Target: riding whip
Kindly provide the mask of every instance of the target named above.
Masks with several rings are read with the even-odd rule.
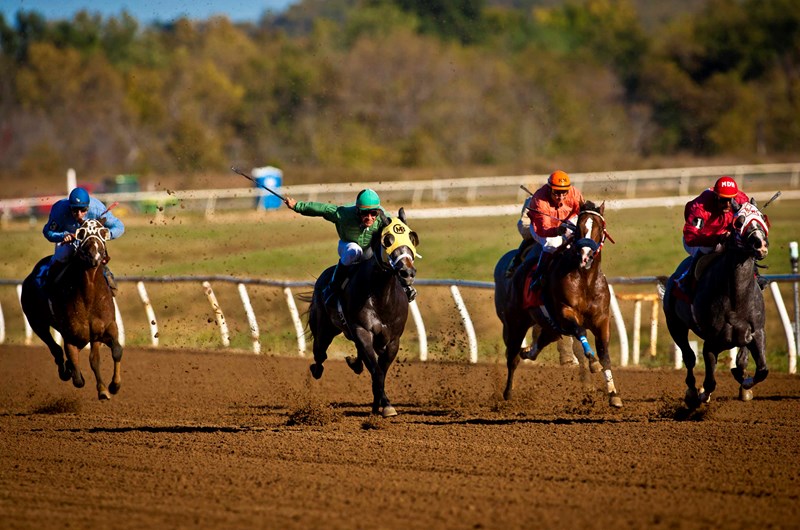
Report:
[[[761,210],[766,209],[767,205],[768,206],[775,200],[779,198],[781,194],[781,191],[777,191],[764,205]]]
[[[528,190],[526,186],[522,185],[520,185],[520,188],[526,192],[530,195],[532,196],[535,194]]]
[[[232,165],[231,170],[253,182],[257,186],[265,190],[279,198],[285,203],[287,199],[282,195],[278,193],[270,188],[258,182],[253,178],[249,175],[241,171]]]
[[[98,217],[101,218],[112,209],[119,205],[119,201],[115,201],[102,212]]]

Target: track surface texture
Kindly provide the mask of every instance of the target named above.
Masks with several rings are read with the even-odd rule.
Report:
[[[800,377],[774,373],[756,388],[753,402],[738,402],[738,389],[728,371],[718,371],[720,384],[711,404],[690,415],[683,409],[684,371],[618,369],[614,375],[625,404],[621,410],[609,409],[599,373],[591,391],[581,381],[578,369],[523,363],[517,373],[514,399],[502,401],[505,365],[402,362],[391,367],[386,389],[400,415],[381,420],[369,414],[370,386],[368,373],[355,376],[341,360],[328,360],[322,380],[310,379],[307,358],[127,348],[123,358],[122,391],[109,402],[98,402],[85,349],[80,363],[88,384],[81,390],[61,381],[45,347],[0,346],[0,527],[4,529],[77,528],[323,528],[327,529],[552,528],[797,528],[800,483]],[[104,348],[104,373],[111,375],[110,355]]]

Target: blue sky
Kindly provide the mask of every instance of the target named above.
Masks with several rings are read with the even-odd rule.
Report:
[[[13,24],[17,11],[37,11],[48,19],[71,19],[75,13],[84,9],[90,12],[99,13],[105,17],[119,15],[124,8],[141,23],[147,23],[157,20],[164,22],[183,16],[195,19],[206,19],[213,15],[222,14],[234,21],[257,21],[265,11],[279,11],[300,0],[94,0],[0,0],[0,11],[5,17],[7,22]]]

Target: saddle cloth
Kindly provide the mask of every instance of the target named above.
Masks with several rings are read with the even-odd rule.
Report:
[[[541,282],[533,288],[531,288],[531,284],[536,267],[533,267],[528,273],[524,282],[524,286],[522,306],[523,309],[528,309],[540,306],[544,303],[542,295]]]

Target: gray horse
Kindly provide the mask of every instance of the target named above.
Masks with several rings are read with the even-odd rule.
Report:
[[[740,383],[740,399],[747,401],[752,399],[752,387],[766,378],[768,373],[765,355],[765,308],[763,296],[755,277],[757,260],[763,260],[768,254],[768,221],[752,201],[740,207],[732,227],[732,235],[727,241],[722,252],[701,258],[697,270],[701,275],[697,281],[692,301],[676,287],[675,281],[689,265],[691,258],[687,258],[667,281],[664,296],[664,311],[669,332],[682,353],[684,363],[687,369],[685,403],[690,408],[697,408],[700,404],[709,402],[716,387],[715,370],[719,352],[739,347],[735,368],[731,370],[736,381]],[[704,340],[703,353],[705,364],[705,376],[702,387],[698,389],[693,371],[696,364],[696,354],[691,348],[688,338],[689,329]],[[754,377],[744,377],[750,351],[756,363],[756,371]]]

